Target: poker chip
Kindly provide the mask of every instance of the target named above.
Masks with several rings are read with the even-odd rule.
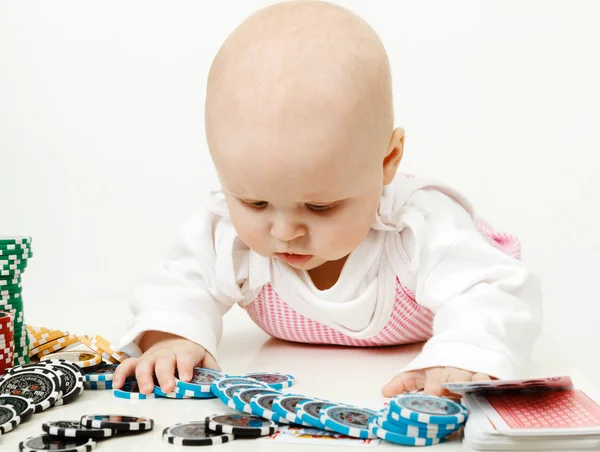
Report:
[[[114,364],[119,364],[129,356],[121,352],[116,351],[116,347],[100,336],[95,336],[93,339],[86,336],[81,336],[80,341],[93,351],[101,356],[104,361]]]
[[[61,359],[69,361],[82,368],[90,367],[98,365],[102,362],[102,358],[99,354],[95,353],[82,352],[78,351],[64,351],[62,352],[54,353],[41,357],[42,361],[50,359]]]
[[[23,423],[30,419],[34,412],[34,406],[30,400],[24,397],[20,396],[3,394],[4,395],[0,395],[0,406],[8,406],[14,409],[16,413],[20,418],[21,423]]]
[[[0,436],[14,429],[21,421],[20,417],[12,407],[3,405],[0,408]]]
[[[60,405],[64,404],[62,399],[66,390],[70,389],[69,384],[70,380],[73,384],[75,383],[71,381],[75,378],[66,374],[67,371],[63,368],[56,366],[49,362],[42,363],[32,363],[25,365],[16,366],[9,370],[8,374],[16,374],[29,371],[35,369],[43,369],[53,373],[56,377],[58,392],[58,397],[54,403],[54,405]]]
[[[43,333],[36,337],[36,339],[30,344],[31,348],[37,348],[55,340],[69,335],[70,333],[57,330],[52,331],[48,331],[47,333]]]
[[[130,432],[139,431],[147,431],[152,430],[154,423],[152,419],[144,417],[135,417],[123,415],[84,415],[81,419],[81,425],[90,428],[111,429],[119,432],[124,431]]]
[[[9,250],[11,246],[12,247],[20,247],[24,246],[29,247],[33,239],[29,236],[9,237],[1,236],[0,239],[0,246],[4,247],[8,247]]]
[[[273,389],[268,389],[260,387],[255,387],[251,388],[246,388],[237,390],[233,395],[232,400],[236,410],[242,411],[249,414],[253,414],[253,412],[250,403],[251,399],[256,395],[267,394],[281,395],[280,391]]]
[[[337,405],[334,403],[326,400],[312,399],[308,399],[298,403],[296,407],[296,414],[303,424],[317,428],[327,430],[324,424],[320,423],[320,413],[322,409]]]
[[[449,424],[451,425],[412,423],[406,423],[402,420],[396,420],[390,416],[389,410],[384,409],[376,416],[371,419],[377,426],[384,430],[405,436],[421,438],[445,438],[461,428],[461,425]]]
[[[468,416],[468,410],[462,405],[447,398],[431,396],[423,394],[402,394],[391,399],[389,406],[389,411],[397,414],[401,418],[419,422],[426,424],[463,424],[466,420]]]
[[[271,420],[279,424],[288,424],[290,422],[280,416],[272,410],[273,400],[279,395],[276,393],[270,393],[266,394],[258,394],[251,398],[250,405],[253,414],[261,417],[267,419]]]
[[[79,342],[79,338],[75,335],[68,335],[53,340],[45,343],[37,347],[29,349],[29,353],[30,357],[37,355],[41,358],[52,353],[62,350],[66,348]]]
[[[216,370],[197,367],[193,369],[193,373],[191,381],[187,382],[180,380],[178,375],[176,372],[176,386],[180,391],[185,391],[194,397],[205,398],[204,395],[207,394],[213,395],[211,389],[213,383],[225,375],[221,372]]]
[[[34,407],[34,412],[38,413],[45,410],[53,405],[59,398],[59,380],[55,373],[47,369],[33,368],[24,371],[6,375],[0,378],[0,394],[18,395],[31,400]]]
[[[108,381],[104,382],[100,381],[96,382],[97,381],[87,381],[85,382],[84,383],[84,389],[89,390],[111,390],[113,389],[112,385],[112,381]]]
[[[50,422],[42,423],[42,430],[46,433],[52,436],[75,438],[97,439],[108,438],[114,435],[116,433],[113,429],[88,428],[81,425],[79,421],[54,421]]]
[[[44,451],[63,452],[89,452],[95,448],[96,442],[91,439],[85,438],[64,438],[46,434],[29,438],[19,444],[19,450],[22,452],[40,452]]]
[[[396,433],[386,430],[379,426],[377,424],[373,419],[368,424],[369,431],[376,437],[395,444],[409,446],[429,446],[438,444],[443,440],[440,438],[432,438],[412,437]]]
[[[256,438],[264,436],[268,436],[274,434],[277,429],[277,425],[272,421],[248,414],[237,414],[218,414],[210,416],[206,418],[206,424],[209,430],[218,433],[226,433],[245,438]]]
[[[247,377],[254,379],[266,384],[272,388],[280,390],[291,387],[294,383],[294,378],[292,375],[273,372],[255,372],[246,374]]]
[[[114,377],[114,374],[118,366],[119,365],[113,364],[102,363],[100,365],[90,368],[83,369],[85,381],[90,382],[105,382],[112,381]]]
[[[118,398],[127,399],[144,400],[157,398],[154,393],[149,394],[145,394],[141,393],[138,383],[135,379],[130,381],[126,381],[122,388],[113,390],[113,395]]]
[[[205,422],[198,421],[196,422],[182,423],[171,426],[164,429],[162,434],[163,440],[171,444],[181,446],[208,446],[226,443],[234,440],[234,435],[227,433],[217,433],[209,431]]]
[[[369,419],[378,414],[374,411],[369,409],[350,406],[338,405],[321,409],[319,420],[326,428],[345,435],[351,437],[364,439],[369,438],[374,438],[377,436],[369,430]]]
[[[291,395],[280,395],[274,399],[272,408],[274,412],[291,423],[300,425],[304,425],[302,420],[296,415],[296,408],[299,403],[311,399],[301,395]]]
[[[226,376],[215,381],[211,387],[211,391],[217,395],[219,395],[215,392],[218,392],[227,386],[243,384],[251,384],[266,387],[269,386],[257,380],[242,376]]]
[[[183,392],[177,391],[177,387],[175,392],[164,393],[161,388],[156,376],[154,376],[154,387],[153,392],[155,396],[163,398],[178,399],[188,399],[193,397]]]
[[[255,388],[268,389],[268,386],[263,386],[257,385],[250,383],[240,384],[235,385],[227,386],[223,389],[221,389],[218,395],[219,400],[230,408],[236,409],[235,404],[233,401],[233,397],[236,392],[244,389]]]
[[[39,365],[45,366],[49,366],[55,369],[60,369],[63,374],[62,398],[54,404],[59,405],[68,404],[75,400],[84,390],[84,376],[80,368],[71,362],[59,359],[54,359],[41,362]]]

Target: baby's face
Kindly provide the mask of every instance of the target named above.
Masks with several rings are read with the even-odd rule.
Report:
[[[280,258],[299,270],[311,270],[326,262],[344,258],[363,241],[369,230],[378,207],[383,185],[383,159],[390,137],[377,137],[369,126],[362,125],[361,113],[335,105],[335,98],[326,106],[313,105],[310,115],[289,113],[275,120],[268,121],[264,118],[238,117],[232,112],[227,123],[212,131],[211,149],[228,204],[233,225],[242,241],[261,256]]]

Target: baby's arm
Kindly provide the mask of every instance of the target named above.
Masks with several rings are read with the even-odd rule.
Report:
[[[416,231],[405,241],[412,244],[412,250],[407,250],[411,259],[419,263],[416,275],[416,301],[434,311],[433,336],[424,347],[422,353],[383,389],[384,396],[416,389],[425,389],[428,393],[440,395],[446,392],[440,385],[447,381],[485,380],[490,377],[507,379],[516,378],[525,366],[540,330],[541,320],[541,291],[538,278],[518,260],[509,256],[489,243],[476,228],[469,214],[453,200],[440,192],[423,191],[415,193],[413,202],[424,212],[425,226],[422,231]]]
[[[154,268],[145,282],[137,292],[131,306],[135,319],[121,342],[120,349],[134,357],[119,365],[112,385],[117,388],[122,386],[127,376],[135,374],[143,393],[151,393],[154,386],[153,379],[155,372],[163,392],[170,392],[175,388],[174,373],[176,368],[183,380],[190,380],[193,367],[201,365],[218,369],[215,359],[217,345],[222,333],[222,317],[237,300],[229,289],[228,296],[221,292],[223,281],[217,282],[216,270],[217,264],[217,253],[215,243],[219,243],[224,231],[228,230],[227,220],[205,211],[192,217],[182,228],[180,238],[162,263]]]

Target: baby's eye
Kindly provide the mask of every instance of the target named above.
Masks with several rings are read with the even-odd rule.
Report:
[[[250,207],[257,209],[262,209],[268,206],[268,202],[262,201],[250,201],[242,200],[243,203]]]
[[[307,208],[313,211],[320,212],[331,210],[334,206],[335,208],[336,203],[332,203],[330,204],[321,205],[313,204],[306,204]]]

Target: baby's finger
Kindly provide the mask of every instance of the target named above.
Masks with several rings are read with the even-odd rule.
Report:
[[[128,358],[119,365],[115,371],[113,378],[112,387],[115,389],[120,389],[124,384],[126,378],[135,373],[136,365],[137,367],[138,358]]]
[[[474,374],[473,372],[455,368],[451,368],[449,374],[447,382],[467,382],[471,381]]]
[[[191,353],[187,352],[181,352],[177,354],[176,358],[177,362],[177,368],[179,377],[182,381],[189,382],[192,378],[193,374],[193,370],[196,364],[198,364]]]
[[[155,361],[154,357],[147,355],[140,357],[135,373],[138,383],[140,390],[143,394],[149,394],[153,392],[154,386],[154,369]]]
[[[206,352],[206,354],[202,362],[203,367],[221,371],[220,367],[213,356],[210,353]]]
[[[162,391],[166,393],[174,392],[175,388],[175,381],[174,376],[176,359],[175,355],[171,353],[168,353],[157,357],[154,371]]]
[[[446,383],[450,375],[450,370],[446,368],[434,368],[427,371],[424,387],[424,393],[434,396],[443,396],[449,393],[444,387],[442,387],[442,383]]]
[[[471,381],[491,381],[491,377],[485,374],[479,373],[477,373],[472,376]]]
[[[391,397],[395,395],[423,388],[422,375],[422,371],[411,371],[402,373],[396,376],[387,384],[386,384],[382,390],[382,394],[386,397]]]

